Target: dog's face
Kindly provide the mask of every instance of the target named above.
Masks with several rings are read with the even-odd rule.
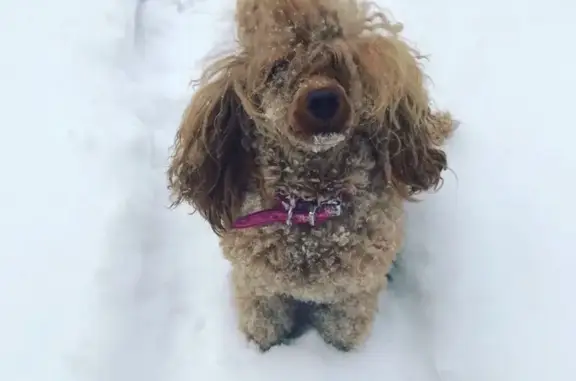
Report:
[[[361,106],[361,88],[357,74],[349,69],[352,63],[339,62],[339,60],[351,60],[351,57],[339,57],[333,45],[320,41],[307,46],[303,45],[287,49],[283,54],[273,58],[263,72],[261,97],[259,101],[259,107],[263,113],[262,123],[257,124],[258,128],[265,129],[264,133],[273,137],[287,140],[291,144],[307,150],[316,151],[323,151],[344,143],[351,133],[352,127],[358,124],[358,116]]]
[[[245,91],[252,95],[251,100],[258,115],[252,115],[260,132],[272,138],[282,140],[303,149],[317,152],[329,149],[344,143],[351,134],[353,128],[359,124],[361,113],[366,110],[361,75],[358,70],[361,59],[359,40],[347,35],[360,31],[359,25],[347,20],[343,14],[358,13],[356,3],[343,1],[301,1],[297,0],[265,1],[239,1],[237,17],[240,41],[247,53]]]
[[[236,17],[240,50],[219,60],[209,67],[186,113],[177,135],[174,155],[169,169],[170,185],[179,202],[186,200],[196,206],[217,231],[226,230],[239,210],[250,180],[254,175],[254,151],[260,149],[258,135],[290,152],[297,149],[313,153],[345,146],[349,137],[356,133],[362,134],[372,146],[377,163],[375,171],[405,195],[427,190],[439,184],[446,161],[444,152],[438,147],[451,123],[449,114],[432,113],[417,55],[398,35],[402,27],[389,22],[383,13],[369,9],[368,5],[352,0],[238,0]]]

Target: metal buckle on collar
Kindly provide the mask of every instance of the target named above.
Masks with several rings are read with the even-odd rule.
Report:
[[[316,220],[319,209],[323,208],[325,213],[326,213],[331,217],[335,217],[340,216],[342,212],[341,201],[339,200],[328,200],[320,203],[314,202],[310,202],[310,205],[308,209],[308,222],[310,226],[316,226]],[[293,218],[294,212],[298,203],[296,197],[290,197],[286,201],[282,201],[282,205],[287,212],[287,217],[285,223],[288,226],[292,226],[293,222]]]
[[[292,197],[290,197],[286,203],[286,201],[282,201],[282,205],[283,205],[287,212],[287,217],[285,222],[287,226],[291,226],[293,222],[292,221],[294,210],[296,206],[296,198]]]
[[[315,226],[315,219],[317,210],[319,206],[315,203],[310,206],[308,216],[308,222],[311,226]]]
[[[324,206],[328,207],[330,211],[332,216],[336,217],[341,215],[342,213],[342,204],[340,200],[328,200],[321,204]]]

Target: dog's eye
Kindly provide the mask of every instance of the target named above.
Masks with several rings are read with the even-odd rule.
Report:
[[[268,72],[266,79],[266,82],[269,82],[273,81],[278,80],[281,74],[287,71],[287,70],[289,66],[289,62],[285,59],[281,59],[281,60],[276,61],[272,66]]]

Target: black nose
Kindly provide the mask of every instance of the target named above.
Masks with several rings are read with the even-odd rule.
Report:
[[[318,89],[310,92],[307,96],[307,108],[310,114],[317,119],[327,121],[333,118],[337,113],[340,106],[340,99],[338,93],[330,89]]]

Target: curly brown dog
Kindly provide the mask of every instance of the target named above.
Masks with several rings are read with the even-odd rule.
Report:
[[[184,201],[194,206],[219,236],[224,255],[233,264],[232,276],[240,329],[263,350],[294,336],[303,315],[327,342],[344,351],[358,347],[369,336],[377,309],[379,291],[386,287],[386,276],[403,241],[403,202],[418,193],[439,188],[448,161],[440,146],[452,131],[452,118],[448,112],[432,112],[418,53],[400,38],[401,25],[391,23],[381,10],[369,4],[348,0],[238,0],[236,17],[239,51],[217,60],[205,72],[179,127],[168,174],[176,206]]]

